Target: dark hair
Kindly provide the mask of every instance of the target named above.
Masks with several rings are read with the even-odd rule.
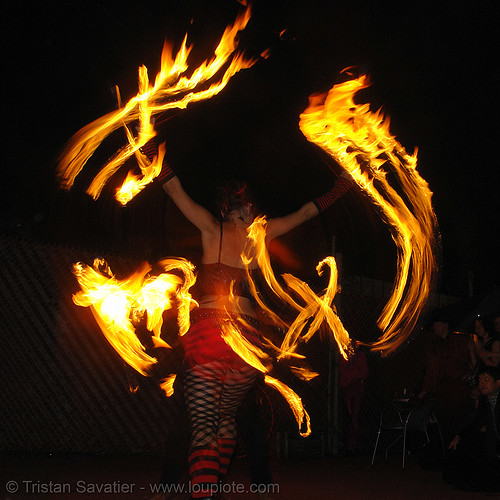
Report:
[[[491,376],[495,381],[500,379],[500,370],[498,367],[492,366],[483,365],[479,370],[478,372],[478,376],[482,374],[487,374]]]
[[[218,214],[222,220],[226,220],[233,211],[247,208],[250,204],[253,214],[254,210],[254,198],[247,184],[240,180],[229,180],[217,188],[217,210]]]
[[[451,329],[451,321],[448,313],[445,311],[441,309],[437,309],[432,312],[430,317],[429,326],[431,326],[435,323],[444,323],[448,324]]]
[[[473,332],[475,332],[475,324],[477,320],[482,326],[485,332],[491,337],[498,339],[498,336],[495,331],[493,327],[493,323],[491,319],[490,318],[479,315],[478,315],[474,317],[472,325]]]

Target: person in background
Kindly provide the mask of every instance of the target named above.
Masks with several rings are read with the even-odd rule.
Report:
[[[461,430],[451,441],[449,447],[451,453],[443,472],[443,479],[458,488],[468,491],[477,491],[500,492],[500,372],[497,367],[483,366],[479,371],[478,375],[480,396],[479,403],[472,422]]]
[[[449,442],[454,435],[470,420],[471,407],[471,389],[466,380],[473,366],[473,360],[471,356],[470,345],[471,340],[468,335],[450,331],[449,321],[443,314],[439,314],[434,317],[432,324],[432,337],[428,351],[424,378],[423,383],[418,399],[427,403],[438,418],[445,441]]]
[[[500,364],[500,338],[490,326],[486,320],[480,316],[477,316],[474,321],[474,354],[477,365],[477,370],[482,369],[483,366],[494,366],[498,367]]]
[[[478,385],[478,372],[485,366],[500,366],[500,337],[492,329],[484,318],[478,315],[473,322],[473,341],[470,345],[470,350],[473,361],[473,366],[471,372],[466,380],[472,389],[471,397],[476,407],[480,396]]]

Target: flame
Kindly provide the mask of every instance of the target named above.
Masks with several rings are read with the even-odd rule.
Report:
[[[128,144],[119,150],[94,178],[86,192],[96,200],[109,178],[131,157],[135,155],[142,177],[129,173],[121,188],[117,190],[116,199],[124,205],[156,177],[160,172],[165,149],[163,145],[157,158],[151,164],[140,152],[140,150],[156,133],[150,119],[156,115],[175,108],[184,109],[191,103],[210,98],[222,91],[230,80],[238,71],[251,67],[256,61],[245,59],[241,53],[236,52],[238,33],[246,27],[251,15],[251,10],[249,5],[236,19],[233,25],[226,28],[210,60],[205,61],[191,73],[191,77],[183,76],[189,68],[187,60],[192,48],[187,46],[187,35],[185,36],[180,49],[175,56],[167,43],[164,44],[161,57],[161,68],[152,86],[149,81],[148,70],[144,65],[139,68],[139,92],[122,107],[118,97],[119,109],[97,119],[84,127],[71,138],[61,156],[58,168],[58,174],[61,186],[66,189],[70,189],[79,173],[105,138],[120,127],[125,127]],[[139,121],[139,130],[136,138],[127,124]],[[208,88],[204,88],[225,66],[225,70]]]
[[[75,304],[90,308],[104,335],[116,351],[127,363],[144,376],[148,376],[148,370],[157,360],[146,353],[146,348],[138,339],[134,325],[147,314],[146,328],[154,334],[152,338],[155,347],[171,347],[160,338],[163,321],[162,313],[172,307],[172,298],[175,297],[177,307],[179,335],[186,333],[189,328],[189,311],[198,304],[190,296],[189,289],[195,284],[194,265],[185,259],[166,259],[159,262],[165,272],[155,277],[147,276],[152,267],[145,263],[127,279],[119,280],[114,276],[108,264],[102,259],[95,259],[93,268],[81,263],[74,264],[74,271],[81,289],[73,297]],[[249,342],[242,334],[236,323],[229,319],[222,323],[221,335],[231,348],[248,364],[265,374],[272,368],[271,358],[261,349]],[[310,434],[310,419],[300,400],[293,390],[277,380],[266,375],[266,382],[276,388],[287,401],[300,427],[305,419],[308,429],[301,435],[306,436]],[[174,393],[175,374],[171,374],[160,382],[160,386],[168,398]],[[309,380],[315,376],[313,372],[297,368],[297,373],[305,380]],[[243,324],[247,328],[254,328],[248,324]],[[178,274],[171,274],[175,270]]]
[[[280,348],[278,359],[286,357],[297,356],[296,350],[300,342],[307,342],[325,320],[343,356],[347,357],[351,351],[349,335],[332,306],[333,299],[337,291],[337,269],[334,257],[328,257],[318,264],[317,269],[318,275],[322,274],[324,265],[328,265],[331,271],[329,283],[325,293],[322,297],[318,297],[307,284],[290,274],[284,274],[283,278],[288,287],[303,299],[304,305],[300,305],[279,283],[272,268],[266,244],[266,230],[267,222],[265,217],[257,217],[248,230],[249,244],[242,255],[243,262],[248,266],[252,260],[254,255],[268,285],[275,294],[299,313],[290,327],[263,302],[249,273],[251,290],[259,305],[278,326],[287,328],[287,332]],[[306,333],[302,332],[310,320],[310,324]]]
[[[325,293],[322,297],[318,297],[310,288],[306,283],[289,274],[283,276],[289,287],[302,297],[307,305],[303,308],[289,329],[282,344],[282,349],[286,352],[290,352],[294,350],[300,340],[307,342],[318,329],[325,319],[329,327],[329,330],[338,346],[341,354],[346,359],[352,351],[349,335],[338,316],[332,303],[337,290],[337,283],[338,273],[334,257],[328,257],[319,263],[316,269],[321,277],[323,265],[328,264],[331,270],[329,283]],[[302,335],[302,331],[310,319],[311,321],[309,327],[306,333]]]
[[[269,356],[260,349],[252,344],[245,338],[237,327],[234,322],[229,320],[222,323],[222,337],[229,346],[247,363],[259,371],[265,374],[264,381],[269,385],[278,390],[288,403],[296,420],[299,427],[299,432],[303,437],[307,437],[311,432],[310,418],[304,407],[301,399],[290,387],[276,379],[266,374],[271,368]],[[314,378],[314,373],[306,370],[297,369],[304,377]],[[306,423],[306,429],[303,433],[301,429],[304,422]],[[261,360],[265,361],[267,366],[264,366]]]
[[[170,375],[161,381],[160,384],[161,389],[165,391],[166,397],[169,397],[173,395],[174,391],[174,390],[173,386],[176,378],[176,374],[170,374]]]
[[[189,291],[196,281],[194,264],[187,260],[180,258],[174,259],[165,259],[159,262],[166,273],[174,270],[180,272],[183,276],[179,287],[176,292],[177,302],[177,309],[178,313],[177,317],[179,329],[179,335],[182,336],[189,330],[190,324],[190,310],[198,305],[191,295]]]
[[[369,85],[367,77],[363,75],[357,78],[335,86],[325,95],[311,97],[308,108],[301,114],[299,126],[307,139],[316,144],[329,154],[347,171],[362,190],[381,211],[382,217],[389,227],[398,252],[397,272],[391,296],[377,322],[383,333],[371,348],[388,353],[396,349],[412,331],[430,293],[436,268],[434,252],[436,219],[431,202],[432,194],[425,181],[416,170],[417,150],[410,156],[389,131],[389,119],[384,118],[380,111],[373,113],[369,111],[369,104],[356,104],[353,99],[356,93]],[[404,192],[407,203],[388,182],[386,168],[394,173]]]
[[[221,335],[224,340],[233,350],[237,354],[247,363],[262,373],[266,373],[268,369],[262,362],[263,359],[269,367],[269,356],[262,350],[251,343],[246,339],[233,321],[228,320],[222,323]]]
[[[269,286],[272,292],[295,309],[300,311],[301,307],[282,287],[279,283],[272,268],[269,255],[266,244],[266,233],[267,221],[265,217],[261,216],[256,218],[248,229],[248,243],[241,256],[242,261],[247,268],[255,258],[262,272],[266,282]],[[255,298],[260,306],[276,324],[282,327],[289,326],[263,302],[253,281],[250,274],[248,274],[252,294]]]
[[[362,77],[334,86],[326,96],[312,97],[309,106],[300,117],[300,127],[306,138],[328,152],[353,178],[360,187],[381,210],[398,249],[398,270],[392,295],[377,323],[384,333],[372,348],[387,352],[396,349],[411,331],[429,294],[435,267],[433,251],[435,223],[428,186],[416,171],[416,152],[410,156],[389,132],[389,123],[379,112],[371,113],[368,106],[353,103],[354,94],[368,85],[366,77]],[[128,142],[101,170],[86,191],[96,200],[109,179],[125,161],[135,155],[142,176],[130,173],[115,196],[124,205],[160,173],[166,144],[160,144],[158,157],[150,163],[139,151],[156,133],[151,119],[156,115],[173,108],[183,109],[190,103],[209,98],[221,91],[235,73],[254,64],[236,52],[236,35],[247,25],[251,9],[247,9],[226,29],[212,59],[201,64],[189,77],[183,76],[188,69],[187,60],[192,47],[187,47],[187,36],[175,57],[166,43],[162,50],[161,70],[151,86],[146,67],[139,68],[139,93],[122,107],[119,97],[119,109],[96,120],[79,131],[70,141],[59,163],[59,175],[62,187],[69,189],[86,163],[105,138],[124,125]],[[149,276],[152,267],[145,263],[130,278],[117,280],[105,261],[96,259],[92,268],[80,263],[74,265],[74,272],[82,290],[73,296],[75,303],[90,308],[106,338],[125,361],[143,375],[148,375],[149,368],[156,362],[136,336],[134,325],[146,315],[146,328],[153,333],[152,341],[155,346],[170,347],[161,339],[162,313],[171,308],[174,296],[177,307],[179,335],[184,335],[189,329],[189,312],[196,304],[188,291],[195,282],[194,265],[182,259],[168,259],[160,262],[165,272],[157,276]],[[333,301],[338,288],[336,262],[329,256],[317,265],[319,276],[326,265],[330,270],[329,283],[323,295],[317,296],[307,284],[290,274],[282,275],[286,286],[294,295],[285,290],[274,274],[266,246],[266,219],[259,216],[249,228],[248,245],[241,257],[247,268],[255,257],[271,290],[298,313],[289,325],[265,305],[249,273],[251,290],[259,305],[278,326],[287,330],[280,347],[264,339],[278,354],[277,358],[304,358],[297,350],[301,342],[307,342],[325,321],[344,358],[352,352],[349,336],[336,313]],[[310,419],[297,393],[268,374],[272,365],[270,356],[246,340],[233,321],[226,321],[222,327],[222,337],[243,360],[264,374],[266,383],[276,388],[288,401],[300,428],[305,422],[306,430],[300,434],[306,436],[311,433]],[[387,173],[382,167],[391,168],[404,190],[408,205],[386,179]],[[175,375],[170,375],[159,384],[168,396],[172,395]],[[318,374],[302,368],[292,367],[292,371],[305,380],[309,380]],[[206,89],[199,88],[210,81],[227,64],[224,74]],[[139,133],[135,137],[128,125],[138,119]]]
[[[194,266],[184,259],[170,259],[162,261],[165,271],[177,270],[184,275],[184,279],[173,273],[165,272],[155,276],[147,276],[152,267],[145,263],[127,279],[119,280],[114,276],[108,264],[102,259],[95,259],[92,268],[81,263],[74,264],[74,273],[81,288],[73,297],[75,304],[90,308],[99,326],[106,338],[124,361],[146,377],[149,369],[157,359],[147,354],[145,346],[137,339],[135,324],[147,314],[146,328],[154,334],[153,341],[155,346],[171,347],[160,338],[163,312],[172,307],[172,297],[180,303],[178,317],[180,328],[186,329],[185,312],[195,303],[187,292],[188,288],[196,281],[193,272]]]
[[[221,335],[224,340],[233,350],[238,356],[255,369],[265,374],[264,380],[268,384],[277,389],[287,402],[293,413],[299,428],[299,432],[303,437],[307,437],[311,433],[310,419],[308,414],[304,407],[300,398],[290,387],[276,379],[266,374],[272,369],[272,364],[271,359],[264,351],[247,340],[243,335],[234,321],[228,319],[221,324]],[[297,375],[306,380],[314,378],[315,374],[305,369],[297,368]],[[306,431],[302,432],[301,428],[304,421],[306,422]],[[245,328],[253,328],[250,324],[245,324]]]
[[[296,367],[292,366],[291,368],[290,366],[290,371],[299,378],[304,381],[308,382],[319,376],[319,373],[313,371],[307,368],[301,367]]]
[[[301,398],[290,388],[278,380],[268,375],[264,377],[265,383],[273,387],[281,393],[284,398],[288,401],[299,427],[299,433],[304,437],[310,436],[311,430],[310,418],[302,403]],[[305,421],[306,429],[303,433],[300,429]]]

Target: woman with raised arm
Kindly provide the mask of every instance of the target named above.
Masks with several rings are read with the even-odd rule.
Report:
[[[255,303],[250,292],[246,268],[241,257],[247,242],[247,230],[254,220],[254,204],[245,183],[235,182],[227,185],[218,199],[219,219],[195,202],[184,190],[178,178],[169,166],[164,162],[162,170],[157,179],[184,216],[200,230],[202,243],[202,264],[196,281],[201,291],[198,307],[191,312],[191,328],[182,338],[185,354],[186,369],[183,380],[186,404],[191,423],[191,440],[189,456],[189,472],[192,498],[212,498],[222,477],[226,474],[236,442],[235,415],[246,393],[254,383],[257,372],[237,355],[221,337],[221,323],[229,317],[236,323],[246,339],[259,346],[259,324]],[[336,184],[328,193],[302,206],[299,210],[284,217],[269,220],[267,226],[267,240],[278,237],[317,215],[334,203],[349,190],[352,184],[346,173],[339,178]],[[141,150],[151,161],[157,154],[157,147],[152,140]],[[248,271],[253,274],[258,271],[255,258]]]

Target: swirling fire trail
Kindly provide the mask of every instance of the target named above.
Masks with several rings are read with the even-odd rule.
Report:
[[[150,85],[147,68],[143,66],[139,68],[139,92],[122,107],[99,118],[84,127],[73,136],[63,152],[59,161],[58,174],[61,186],[66,189],[70,189],[79,173],[105,138],[120,127],[125,126],[128,144],[118,151],[96,176],[86,192],[95,199],[99,197],[104,186],[111,176],[130,158],[135,156],[142,175],[138,176],[130,173],[116,195],[117,200],[124,205],[156,177],[160,173],[165,146],[161,145],[159,157],[151,164],[139,151],[156,133],[151,123],[151,117],[172,109],[184,109],[191,103],[210,98],[222,91],[232,77],[239,71],[252,66],[256,60],[245,59],[241,53],[236,52],[238,32],[245,28],[250,18],[250,6],[237,17],[233,26],[228,26],[222,36],[212,59],[204,62],[192,72],[191,76],[182,76],[189,70],[188,57],[193,47],[187,47],[187,34],[174,59],[171,48],[165,43],[161,58],[161,68],[156,77],[154,84]],[[136,138],[127,125],[133,122],[139,122],[139,132]],[[219,74],[226,65],[223,74]]]
[[[300,116],[300,129],[309,140],[331,155],[378,208],[390,231],[398,251],[397,272],[392,294],[378,320],[382,334],[371,348],[386,353],[394,351],[412,331],[430,293],[435,271],[434,253],[436,221],[431,202],[432,193],[416,169],[416,152],[410,156],[389,131],[389,120],[369,110],[369,104],[355,104],[354,95],[369,84],[365,75],[333,87],[326,95],[311,97],[310,105]],[[209,98],[222,91],[234,74],[255,64],[237,52],[237,35],[246,25],[251,15],[248,6],[231,27],[227,27],[211,60],[204,62],[187,77],[189,48],[186,37],[175,57],[165,43],[161,59],[161,69],[151,86],[145,66],[139,68],[139,93],[124,105],[89,124],[74,135],[60,159],[58,171],[61,186],[68,189],[103,140],[120,127],[125,126],[128,143],[114,155],[93,180],[87,192],[96,200],[109,178],[134,155],[142,176],[130,174],[116,194],[117,200],[124,205],[160,173],[165,147],[160,145],[158,157],[151,163],[139,151],[156,134],[151,118],[172,108],[183,109],[190,103]],[[105,261],[95,260],[93,269],[80,263],[74,265],[74,272],[82,290],[74,295],[74,303],[91,309],[102,331],[119,355],[138,372],[146,376],[156,359],[148,354],[136,335],[135,323],[145,317],[155,346],[171,347],[161,339],[162,313],[176,304],[180,336],[189,330],[189,311],[197,305],[190,295],[190,289],[196,281],[194,265],[183,259],[169,259],[161,262],[164,272],[157,276],[150,276],[151,267],[146,263],[127,279],[117,280]],[[257,301],[278,326],[286,331],[280,346],[264,343],[275,351],[277,360],[304,358],[296,351],[301,342],[307,342],[325,321],[344,358],[351,353],[350,338],[335,310],[333,300],[337,290],[337,271],[334,257],[327,257],[316,267],[319,274],[328,266],[331,278],[323,295],[319,296],[305,283],[290,274],[283,275],[284,286],[274,275],[266,247],[266,219],[258,217],[249,229],[248,243],[253,249],[242,255],[243,261],[250,265],[249,255],[254,254],[271,290],[298,314],[289,325],[263,303],[254,284],[252,292]],[[272,364],[271,355],[246,343],[235,325],[229,321],[223,327],[223,338],[246,362],[265,374],[265,380],[288,400],[300,429],[305,423],[304,437],[311,432],[309,417],[299,397],[289,388],[268,374]],[[174,374],[160,382],[167,396],[173,393]],[[302,379],[309,380],[317,374],[303,368],[291,367]],[[401,195],[388,181],[389,173],[396,179],[402,191]],[[139,124],[137,137],[128,127],[133,121]]]
[[[316,144],[333,157],[335,161],[350,173],[356,183],[379,209],[383,218],[390,230],[398,251],[397,272],[392,294],[378,320],[378,324],[383,333],[371,347],[386,354],[393,351],[404,342],[415,326],[432,288],[435,271],[435,247],[436,219],[431,202],[432,194],[426,182],[416,170],[417,154],[409,155],[389,130],[389,121],[379,112],[371,113],[368,104],[356,104],[353,99],[356,93],[369,85],[367,77],[363,75],[357,78],[335,86],[325,95],[311,97],[309,106],[300,117],[300,128],[308,140]],[[400,195],[388,181],[388,173],[393,173],[404,192]]]

